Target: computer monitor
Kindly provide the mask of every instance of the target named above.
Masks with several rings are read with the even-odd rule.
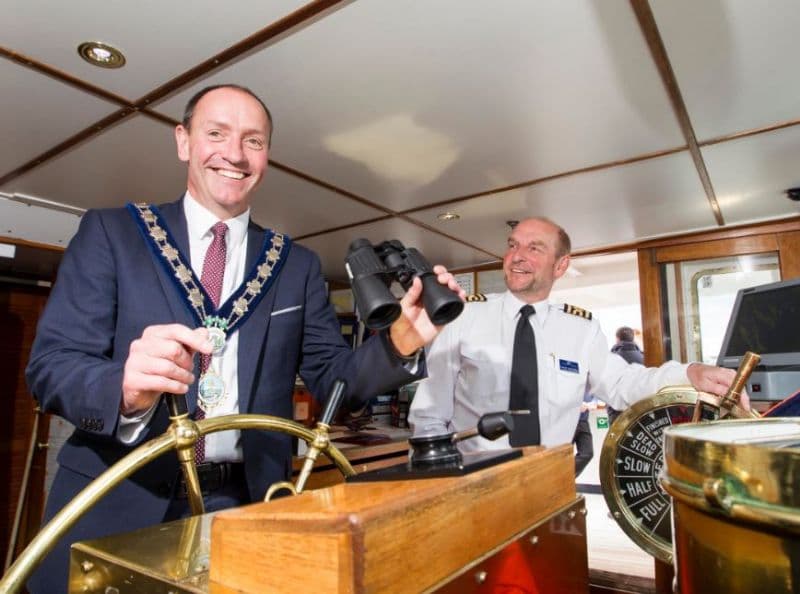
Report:
[[[737,369],[746,351],[753,351],[762,357],[760,363],[751,377],[747,387],[752,398],[764,400],[780,400],[800,390],[800,278],[743,289],[738,292],[717,362],[719,366]]]

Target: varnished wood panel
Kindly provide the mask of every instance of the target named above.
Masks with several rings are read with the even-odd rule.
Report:
[[[343,453],[358,474],[403,463],[408,459],[409,444],[406,440],[371,446],[342,449]],[[306,483],[306,489],[310,490],[333,486],[344,482],[344,476],[327,456],[320,454],[312,472]],[[297,475],[302,467],[305,459],[304,457],[298,457],[293,460],[293,474]]]
[[[723,257],[768,252],[778,251],[778,242],[774,233],[747,237],[701,242],[690,244],[658,248],[656,252],[656,259],[658,263]]]
[[[641,313],[643,328],[643,344],[645,355],[645,364],[649,366],[660,365],[665,359],[665,352],[663,341],[666,331],[664,327],[661,302],[660,277],[660,266],[655,260],[655,249],[650,249],[638,250],[638,257]]]
[[[644,249],[692,244],[696,244],[700,242],[739,238],[772,233],[782,233],[800,230],[800,217],[792,217],[783,220],[746,225],[733,226],[722,229],[678,234],[672,236],[649,240],[573,251],[573,256],[582,256],[611,254],[640,249]]]
[[[686,327],[687,318],[685,309],[684,294],[684,289],[682,277],[681,262],[675,262],[675,291],[676,307],[678,314],[678,344],[680,345],[679,360],[683,362],[688,361]],[[676,358],[675,348],[673,347],[672,357]]]
[[[245,593],[269,591],[304,591],[312,582],[315,592],[418,592],[441,582],[464,567],[576,498],[572,445],[551,449],[529,448],[523,457],[461,477],[421,480],[346,484],[289,498],[220,513],[212,525],[210,581]]]
[[[670,237],[655,239],[642,242],[637,247],[645,248],[685,244],[694,244],[700,242],[736,238],[773,233],[780,233],[800,229],[800,217],[792,217],[783,220],[727,227],[723,229],[680,234]]]
[[[39,316],[46,300],[48,291],[38,287],[0,283],[0,326],[3,330],[3,338],[0,342],[0,377],[4,378],[2,384],[2,398],[6,411],[0,418],[0,555],[5,559],[26,463],[33,425],[37,418],[34,414],[35,403],[27,391],[24,373]],[[22,543],[26,542],[38,528],[43,506],[44,452],[37,449],[30,479],[27,506],[23,513],[23,520],[18,539]],[[38,442],[46,440],[45,423],[41,422]]]
[[[793,231],[789,232],[778,234],[778,245],[780,252],[780,267],[782,280],[786,280],[800,277],[800,231]]]

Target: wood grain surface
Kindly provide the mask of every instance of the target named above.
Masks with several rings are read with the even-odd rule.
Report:
[[[331,592],[419,592],[458,573],[466,565],[505,542],[576,498],[571,445],[552,449],[527,448],[523,457],[461,477],[387,482],[344,484],[266,503],[257,504],[217,514],[212,527],[210,578],[211,591],[252,593],[306,591]]]

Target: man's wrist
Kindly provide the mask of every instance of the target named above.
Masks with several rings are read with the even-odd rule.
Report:
[[[391,326],[386,332],[386,339],[393,355],[404,363],[410,363],[416,361],[423,349],[421,347],[407,355],[402,354],[398,349],[391,337]]]

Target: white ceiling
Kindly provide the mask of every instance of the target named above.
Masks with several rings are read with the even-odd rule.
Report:
[[[577,252],[585,252],[659,236],[799,215],[800,207],[783,196],[784,189],[800,185],[800,77],[796,75],[794,34],[800,24],[800,2],[772,0],[767,5],[749,0],[496,0],[239,1],[227,4],[205,0],[70,2],[4,0],[0,32],[2,107],[0,114],[0,193],[29,195],[81,208],[173,200],[185,189],[185,166],[176,158],[171,128],[188,97],[205,85],[229,81],[250,87],[268,103],[275,119],[271,169],[253,204],[254,219],[287,233],[320,253],[327,276],[342,280],[346,246],[358,236],[377,241],[396,238],[454,269],[494,261],[502,255],[508,220],[544,214],[566,226]],[[74,231],[74,215],[43,215],[0,204],[0,235],[62,245]],[[121,70],[94,68],[81,60],[75,48],[86,39],[116,44],[128,57]],[[715,214],[689,148],[695,140],[721,213]],[[678,96],[695,136],[687,136],[672,105]],[[649,49],[660,38],[668,61],[658,64]],[[459,221],[441,222],[435,216],[448,209],[462,215]],[[672,95],[663,81],[670,71],[675,75]],[[128,113],[94,128],[123,107]],[[654,20],[641,26],[639,17],[651,10]]]

